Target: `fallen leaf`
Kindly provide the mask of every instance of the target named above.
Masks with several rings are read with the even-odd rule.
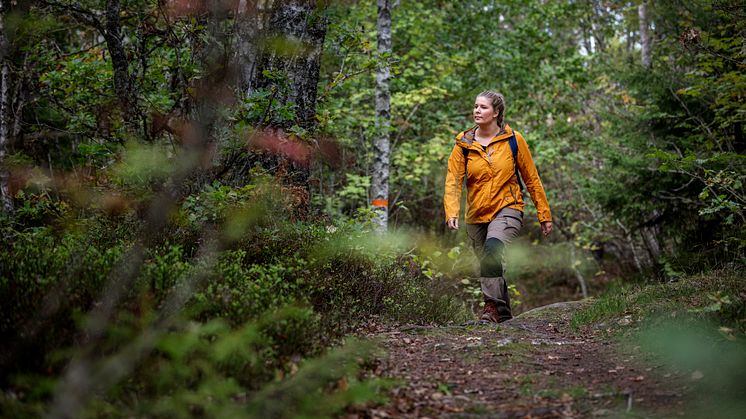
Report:
[[[390,417],[388,413],[386,411],[377,409],[372,409],[371,411],[371,415],[372,417],[381,418],[388,418]]]

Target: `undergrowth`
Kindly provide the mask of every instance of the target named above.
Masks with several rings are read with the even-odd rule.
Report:
[[[600,325],[620,338],[621,344],[636,352],[641,351],[649,356],[670,375],[676,374],[683,379],[691,390],[685,417],[707,417],[740,418],[746,408],[746,330],[746,284],[743,269],[733,267],[682,277],[679,281],[653,284],[617,285],[585,309],[578,312],[572,319],[572,327],[577,329]]]
[[[6,244],[0,248],[0,311],[1,381],[0,411],[3,417],[38,417],[56,406],[60,398],[85,401],[73,416],[228,417],[257,417],[328,416],[351,404],[377,398],[385,382],[358,380],[359,365],[371,351],[363,342],[340,346],[346,333],[372,318],[392,322],[439,323],[462,320],[467,315],[463,304],[448,286],[425,275],[410,251],[412,244],[408,236],[375,234],[366,220],[291,220],[281,186],[231,187],[214,184],[187,198],[171,216],[165,229],[149,240],[142,239],[143,222],[134,211],[113,215],[77,210],[45,194],[28,194],[18,217],[0,217],[0,236]],[[112,293],[107,284],[121,272],[132,272],[134,279],[117,301],[117,306],[102,335],[90,335],[91,313]],[[65,374],[80,358],[93,365],[76,391]],[[171,314],[174,297],[188,292],[185,302]],[[141,258],[132,257],[143,243]]]
[[[611,285],[607,291],[586,308],[576,313],[571,320],[571,326],[576,330],[582,327],[608,321],[617,320],[628,315],[632,320],[653,319],[663,317],[690,316],[702,319],[712,319],[737,328],[742,331],[746,331],[746,284],[744,280],[745,272],[741,269],[722,269],[711,271],[697,275],[687,276],[673,282],[626,284],[617,282]]]

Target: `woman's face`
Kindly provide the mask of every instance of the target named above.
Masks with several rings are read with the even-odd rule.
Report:
[[[479,124],[483,124],[490,123],[498,117],[499,113],[493,107],[490,99],[486,97],[478,96],[475,101],[473,112],[473,116],[475,123]]]

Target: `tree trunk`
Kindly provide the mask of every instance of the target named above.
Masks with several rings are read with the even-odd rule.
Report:
[[[123,42],[120,17],[121,5],[119,0],[107,0],[106,9],[106,19],[103,30],[103,35],[107,45],[112,62],[114,87],[115,92],[120,102],[125,120],[129,119],[130,116],[138,113],[137,100],[132,80],[129,69],[129,63]]]
[[[595,43],[594,51],[604,51],[606,46],[606,41],[604,31],[604,16],[605,10],[601,10],[605,7],[602,5],[600,0],[593,0],[591,5],[592,19],[592,32],[594,37]]]
[[[662,254],[662,249],[660,243],[658,239],[657,234],[655,227],[642,227],[641,231],[641,235],[645,244],[647,250],[650,256],[652,264],[656,266],[659,262]]]
[[[297,144],[298,139],[290,138],[284,133],[295,125],[311,132],[316,124],[316,100],[322,51],[328,23],[324,13],[329,1],[307,0],[239,0],[236,11],[235,34],[236,54],[233,60],[233,79],[237,83],[236,88],[246,97],[261,89],[268,91],[268,104],[260,120],[255,122],[259,128],[265,128],[273,144],[280,142],[279,149],[265,148],[264,151],[247,153],[235,158],[223,171],[222,180],[236,185],[245,182],[249,168],[259,165],[281,177],[287,182],[308,190],[310,155],[301,153],[293,158],[293,149],[309,150],[308,144]],[[292,115],[280,114],[277,109],[292,109]]]
[[[112,63],[114,91],[120,103],[125,121],[132,120],[134,115],[141,120],[134,80],[129,70],[129,62],[123,40],[121,17],[121,0],[107,0],[103,16],[106,19],[102,22],[97,12],[85,8],[75,2],[67,3],[48,0],[42,0],[41,4],[51,7],[54,12],[72,15],[77,21],[98,31],[104,38]]]
[[[274,120],[266,125],[285,128],[295,125],[311,129],[316,123],[315,107],[321,55],[328,21],[322,14],[326,3],[315,0],[290,0],[284,1],[240,0],[239,5],[237,25],[238,44],[236,62],[240,90],[249,95],[259,88],[267,88],[274,89],[273,101],[275,105],[291,107],[295,110],[295,119],[291,121],[283,120]]]
[[[9,185],[9,180],[10,176],[5,164],[6,153],[9,142],[9,132],[10,96],[11,70],[7,59],[7,55],[9,47],[4,26],[4,14],[6,10],[6,4],[1,4],[0,7],[0,209],[4,212],[11,212],[13,208]]]
[[[625,235],[625,238],[630,249],[633,257],[633,261],[638,272],[641,274],[643,273],[643,269],[641,261],[638,255],[636,247],[630,231],[624,226],[618,218],[616,221],[617,225],[621,228]]]
[[[237,84],[247,96],[252,94],[258,77],[259,57],[261,49],[262,34],[267,31],[267,21],[271,13],[274,0],[265,1],[257,0],[239,0],[236,16],[236,61],[235,59]]]
[[[652,63],[651,58],[651,43],[649,31],[649,26],[647,10],[647,1],[642,1],[638,8],[639,26],[641,49],[641,62],[644,68],[650,68]]]
[[[389,171],[390,149],[390,85],[391,72],[387,60],[392,51],[391,24],[391,16],[392,2],[388,0],[378,0],[378,17],[377,21],[378,37],[378,53],[381,60],[376,76],[376,92],[375,96],[376,116],[376,137],[374,141],[374,158],[371,188],[372,205],[376,214],[375,221],[378,225],[380,230],[386,231],[388,222]]]

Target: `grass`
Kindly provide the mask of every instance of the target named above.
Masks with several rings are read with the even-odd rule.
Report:
[[[519,393],[524,397],[531,397],[534,393],[533,385],[536,380],[537,382],[537,374],[532,374],[530,373],[528,374],[519,375],[514,378],[519,389]]]
[[[530,374],[516,378],[521,396],[535,398],[559,399],[566,394],[576,400],[584,398],[588,395],[588,391],[585,387],[577,385],[566,387],[559,386],[554,377],[550,377],[548,381],[541,386],[544,387],[534,392],[534,384],[537,384],[538,376]]]
[[[714,271],[682,278],[680,281],[667,283],[617,284],[587,307],[578,311],[571,320],[571,327],[575,330],[595,324],[620,319],[626,316],[635,321],[662,315],[671,315],[675,316],[679,313],[687,315],[705,315],[712,314],[722,317],[721,322],[745,325],[742,321],[746,304],[746,282],[744,282],[745,272],[741,269],[731,269]]]
[[[611,333],[623,336],[623,346],[640,354],[663,368],[659,371],[680,372],[688,378],[688,385],[692,390],[686,408],[686,417],[743,417],[746,406],[746,317],[746,270],[740,267],[708,271],[700,274],[687,276],[676,282],[639,284],[617,286],[596,300],[588,307],[576,313],[571,322],[572,328],[577,329],[605,323],[604,329],[611,329]],[[630,327],[615,327],[629,323]]]
[[[567,394],[574,398],[575,399],[579,399],[584,397],[588,394],[588,390],[585,387],[577,385],[576,386],[572,386],[564,389],[562,392],[563,394]]]

